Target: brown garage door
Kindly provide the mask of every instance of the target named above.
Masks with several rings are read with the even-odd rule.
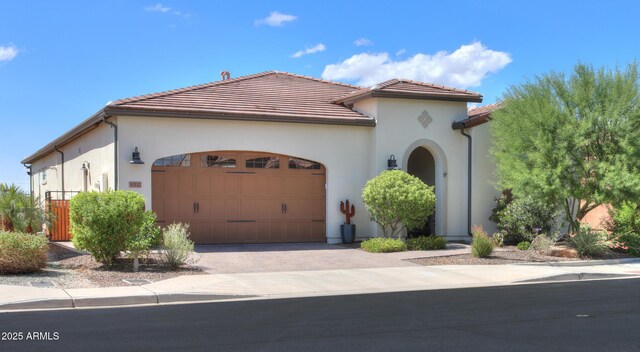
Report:
[[[161,224],[165,225],[175,222],[189,223],[193,240],[200,244],[238,243],[299,242],[325,242],[325,167],[315,162],[283,155],[248,152],[223,151],[219,152],[197,153],[172,156],[157,160],[152,167],[152,206]]]

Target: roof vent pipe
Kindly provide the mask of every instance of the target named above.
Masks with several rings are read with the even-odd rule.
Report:
[[[229,80],[230,78],[230,72],[225,70],[223,71],[221,71],[220,74],[222,78],[222,80]]]

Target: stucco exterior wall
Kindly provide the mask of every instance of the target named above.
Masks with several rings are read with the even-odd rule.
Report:
[[[376,107],[366,109],[376,111],[377,125],[373,132],[371,151],[374,157],[370,178],[386,169],[389,156],[393,154],[398,162],[398,166],[406,171],[410,153],[418,146],[426,147],[434,157],[436,168],[435,180],[437,201],[435,230],[438,235],[446,236],[451,239],[466,238],[467,193],[466,139],[457,131],[452,130],[451,123],[467,118],[467,108],[465,102],[428,101],[407,99],[370,99],[376,101]],[[426,112],[432,120],[425,128],[418,118]],[[371,228],[372,233],[378,233],[376,226],[372,223]],[[355,109],[364,109],[363,104],[357,103]]]
[[[326,222],[328,243],[340,243],[339,225],[345,221],[339,210],[339,202],[348,198],[355,206],[357,210],[352,222],[356,224],[360,237],[367,237],[371,235],[367,230],[370,223],[361,198],[361,190],[369,176],[369,160],[372,131],[372,127],[341,126],[293,123],[283,123],[243,121],[138,117],[120,116],[118,120],[120,138],[119,151],[119,189],[137,191],[145,197],[147,208],[151,209],[151,167],[154,161],[162,157],[186,153],[221,150],[235,150],[269,152],[294,156],[319,162],[325,165],[327,185]],[[128,165],[135,146],[139,149],[144,165]],[[138,181],[142,183],[142,188],[129,188],[130,181]]]
[[[469,129],[473,142],[473,157],[472,162],[473,166],[472,181],[472,224],[481,225],[487,232],[490,235],[497,231],[497,227],[495,223],[489,220],[492,210],[495,205],[494,199],[501,193],[495,189],[495,162],[490,154],[491,143],[489,122]]]
[[[81,165],[86,162],[88,166],[88,190],[104,190],[106,185],[109,189],[114,189],[114,140],[113,129],[108,125],[101,123],[98,127],[90,131],[71,142],[57,148],[64,153],[64,185],[65,191],[82,191],[84,184],[84,176]],[[44,201],[45,191],[62,191],[62,157],[59,152],[53,151],[44,157],[32,163],[32,181],[34,195]],[[43,183],[42,174],[46,171],[47,175],[46,183]],[[108,185],[101,184],[105,173]]]
[[[452,240],[468,240],[467,217],[467,139],[451,127],[452,122],[463,120],[468,116],[466,102],[429,101],[406,99],[372,98],[355,103],[354,109],[377,120],[377,127],[340,126],[316,124],[121,116],[109,119],[117,124],[119,133],[118,154],[118,189],[137,191],[145,197],[147,208],[151,210],[152,186],[151,169],[153,162],[159,158],[179,154],[223,150],[235,150],[278,153],[321,162],[326,168],[326,235],[329,243],[340,243],[339,226],[345,219],[339,210],[339,201],[349,199],[356,208],[356,215],[352,220],[357,226],[358,239],[381,235],[381,231],[369,218],[361,197],[361,191],[366,181],[386,169],[389,156],[394,155],[400,168],[407,170],[409,156],[416,147],[424,147],[432,154],[435,164],[436,207],[435,232]],[[60,149],[65,153],[65,189],[70,192],[83,190],[83,173],[80,168],[86,162],[89,166],[88,190],[114,189],[113,130],[109,125],[102,124]],[[489,155],[490,139],[488,123],[468,130],[473,137],[472,223],[481,225],[491,234],[495,229],[495,224],[488,220],[497,192],[493,186],[495,164]],[[60,153],[52,152],[32,164],[34,194],[43,199],[47,190],[61,191],[61,162]],[[135,147],[140,151],[144,165],[129,165]],[[47,184],[42,184],[42,174],[47,169]],[[141,183],[141,187],[130,188],[130,182]],[[102,184],[104,173],[109,186]],[[425,124],[426,115],[431,121]]]

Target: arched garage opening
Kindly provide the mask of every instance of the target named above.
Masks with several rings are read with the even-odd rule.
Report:
[[[169,156],[156,160],[152,167],[152,207],[158,216],[159,223],[164,226],[176,222],[189,223],[192,239],[198,244],[303,242],[326,242],[325,221],[326,209],[325,168],[321,163],[281,154],[245,151],[213,151]]]

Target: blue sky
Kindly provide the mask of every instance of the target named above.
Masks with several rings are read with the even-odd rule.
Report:
[[[551,70],[568,72],[576,62],[610,66],[624,65],[638,58],[640,51],[640,3],[636,1],[540,1],[534,2],[490,1],[248,1],[13,1],[0,1],[0,155],[0,182],[14,182],[28,189],[28,180],[21,160],[98,110],[110,100],[218,80],[220,71],[229,70],[233,77],[269,70],[277,70],[363,84],[396,77],[433,81],[478,91],[485,96],[485,103],[496,102],[507,87]]]

